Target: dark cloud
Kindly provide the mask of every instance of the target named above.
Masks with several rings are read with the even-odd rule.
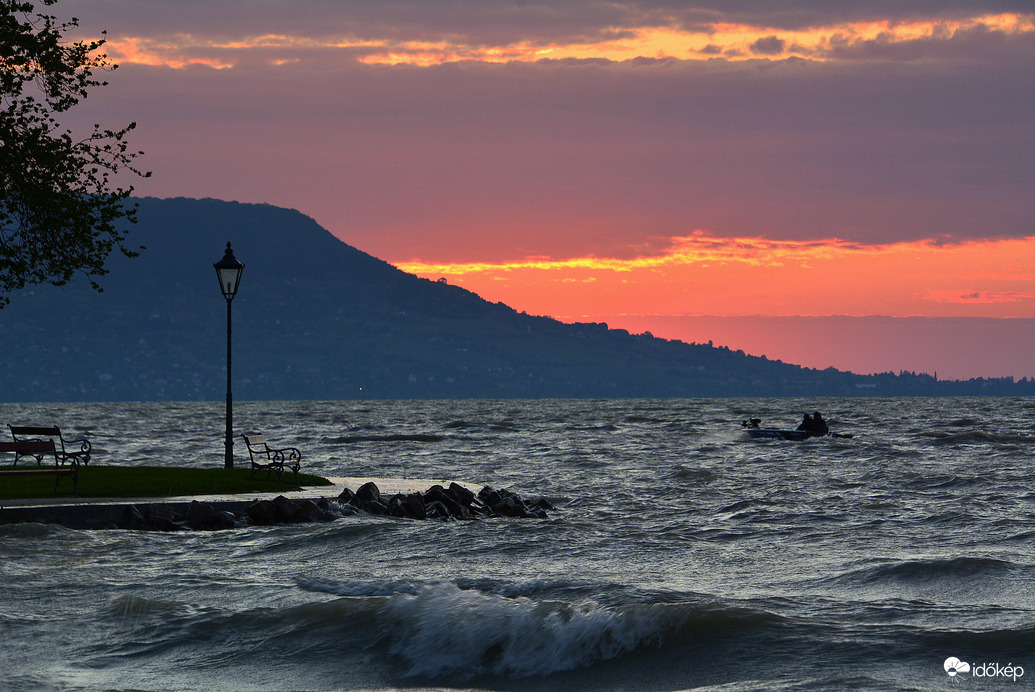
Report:
[[[971,63],[982,63],[1001,67],[1019,58],[1024,61],[1035,52],[1035,35],[1030,32],[1019,34],[1011,34],[980,24],[973,27],[957,30],[951,34],[908,40],[892,41],[885,37],[868,40],[853,40],[843,37],[833,40],[825,57],[846,60],[894,60],[898,61],[941,60],[950,62],[965,61]]]
[[[691,27],[714,21],[732,22],[776,29],[799,30],[838,23],[881,20],[904,21],[919,19],[953,19],[1003,13],[1031,14],[1034,10],[1028,0],[879,0],[866,0],[851,2],[835,2],[828,0],[781,0],[777,2],[759,2],[755,0],[713,0],[685,2],[671,0],[666,2],[636,3],[643,10],[664,11],[677,18],[682,25]]]
[[[783,40],[776,36],[770,36],[755,41],[750,47],[753,54],[760,55],[778,56],[783,53],[786,44]]]
[[[783,0],[779,2],[759,2],[755,0],[656,0],[652,2],[596,0],[490,0],[472,3],[468,0],[336,0],[174,0],[61,0],[54,11],[78,16],[92,29],[107,28],[112,35],[123,33],[161,35],[180,33],[224,37],[283,33],[313,36],[348,36],[385,38],[399,40],[435,40],[447,38],[471,45],[498,45],[524,41],[535,42],[593,40],[607,37],[614,27],[630,28],[664,26],[706,30],[715,22],[733,22],[777,29],[795,30],[841,22],[877,20],[947,19],[1010,12],[1032,14],[1031,0],[872,0],[861,2],[832,2],[828,0]]]

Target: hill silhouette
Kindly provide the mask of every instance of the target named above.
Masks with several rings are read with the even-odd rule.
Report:
[[[723,348],[636,335],[601,324],[568,324],[519,312],[501,303],[491,303],[460,287],[407,274],[342,242],[299,211],[211,199],[140,199],[139,224],[131,229],[130,245],[147,247],[138,258],[113,257],[99,295],[83,281],[61,288],[35,287],[13,295],[11,305],[0,312],[0,401],[219,400],[225,396],[226,310],[212,267],[229,241],[246,268],[233,307],[234,395],[236,400],[391,398],[445,398],[826,396],[929,394],[1031,394],[1034,383],[1009,379],[938,383],[933,377],[908,373],[862,376],[830,369],[815,370]]]

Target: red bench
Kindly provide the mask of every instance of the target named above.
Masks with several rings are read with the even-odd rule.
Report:
[[[59,465],[58,453],[53,440],[23,440],[11,442],[0,442],[0,452],[14,452],[17,458],[24,455],[34,456],[38,461],[48,454],[54,457],[55,465],[51,467],[23,468],[5,467],[0,469],[0,477],[15,476],[56,475],[54,496],[57,496],[61,476],[69,476],[72,480],[76,497],[78,497],[78,474],[79,460],[73,457],[68,460],[68,466]]]

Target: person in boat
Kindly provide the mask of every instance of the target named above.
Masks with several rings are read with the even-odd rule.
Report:
[[[802,421],[797,430],[806,432],[809,437],[816,436],[823,436],[829,433],[829,429],[827,423],[820,412],[816,411],[811,415],[805,414]]]
[[[819,411],[815,411],[812,418],[813,428],[811,432],[815,435],[820,436],[825,435],[829,433],[829,427]]]
[[[741,426],[744,428],[760,428],[761,418],[751,418],[743,421]]]
[[[814,428],[814,422],[812,416],[806,413],[804,416],[802,421],[797,428],[798,431],[812,432]]]

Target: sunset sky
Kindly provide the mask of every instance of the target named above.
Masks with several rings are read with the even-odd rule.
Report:
[[[951,378],[1035,375],[1035,10],[1030,0],[708,1],[383,0],[378,2],[298,0],[62,0],[49,12],[80,18],[82,39],[107,29],[107,53],[120,66],[66,124],[139,122],[133,142],[154,178],[136,183],[138,195],[208,197],[298,208],[349,244],[408,271],[447,281],[529,313],[720,345],[799,364],[866,372],[911,370]]]

